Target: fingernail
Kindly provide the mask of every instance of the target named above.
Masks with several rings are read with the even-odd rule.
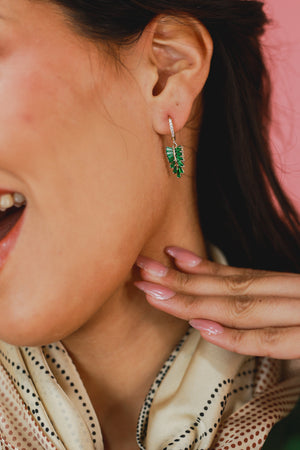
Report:
[[[209,335],[209,336],[214,335],[219,335],[224,333],[224,328],[219,324],[215,322],[207,320],[199,319],[193,319],[189,321],[189,322],[192,327]]]
[[[136,261],[136,265],[141,268],[145,270],[151,274],[157,277],[165,277],[168,271],[168,268],[162,264],[147,257],[141,256],[139,256]]]
[[[152,283],[142,281],[133,282],[135,286],[140,289],[147,294],[148,294],[160,300],[166,300],[171,298],[175,296],[176,294],[175,292],[165,287],[157,285]]]
[[[177,259],[185,264],[190,267],[194,267],[201,263],[204,260],[198,256],[194,253],[188,250],[179,247],[171,246],[173,247],[168,247],[165,249],[166,253],[167,253],[176,259]]]

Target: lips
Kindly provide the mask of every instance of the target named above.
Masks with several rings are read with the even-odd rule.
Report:
[[[24,220],[26,205],[18,208],[14,207],[10,208],[6,211],[0,213],[0,271],[5,263],[18,238]]]

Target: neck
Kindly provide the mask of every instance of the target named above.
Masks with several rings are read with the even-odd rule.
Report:
[[[127,277],[88,323],[63,341],[68,350],[81,376],[99,419],[106,443],[106,448],[121,448],[127,448],[124,443],[128,441],[128,448],[132,449],[136,447],[133,443],[139,412],[145,397],[156,375],[167,358],[188,328],[187,323],[181,320],[154,309],[147,302],[144,295],[134,287],[133,282],[139,279],[139,271],[135,266],[129,270]],[[197,252],[201,257],[206,257],[206,250],[199,222],[193,178],[188,176],[181,186],[179,193],[173,196],[163,221],[144,246],[140,254],[153,258],[170,267],[174,267],[169,257],[162,252],[166,245],[178,245]],[[117,436],[115,425],[116,421],[124,426],[119,428]]]

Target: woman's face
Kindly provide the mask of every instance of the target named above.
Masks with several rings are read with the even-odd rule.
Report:
[[[0,339],[21,345],[36,345],[60,339],[84,324],[126,278],[140,250],[159,222],[166,206],[167,172],[158,136],[152,131],[143,90],[135,80],[137,51],[128,52],[126,63],[130,71],[118,68],[112,58],[94,44],[72,31],[57,8],[48,3],[23,0],[3,0],[0,5],[0,187],[2,191],[21,192],[26,198],[27,203],[19,236],[0,272]]]

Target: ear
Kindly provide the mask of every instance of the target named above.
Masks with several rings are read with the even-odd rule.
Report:
[[[213,48],[213,41],[208,31],[201,23],[189,16],[158,16],[149,26],[147,39],[144,48],[146,55],[151,63],[144,73],[143,87],[146,91],[146,99],[151,109],[153,128],[159,134],[164,135],[169,134],[169,116],[173,120],[175,132],[183,128],[188,120],[192,110],[194,102],[203,89],[209,74]]]

